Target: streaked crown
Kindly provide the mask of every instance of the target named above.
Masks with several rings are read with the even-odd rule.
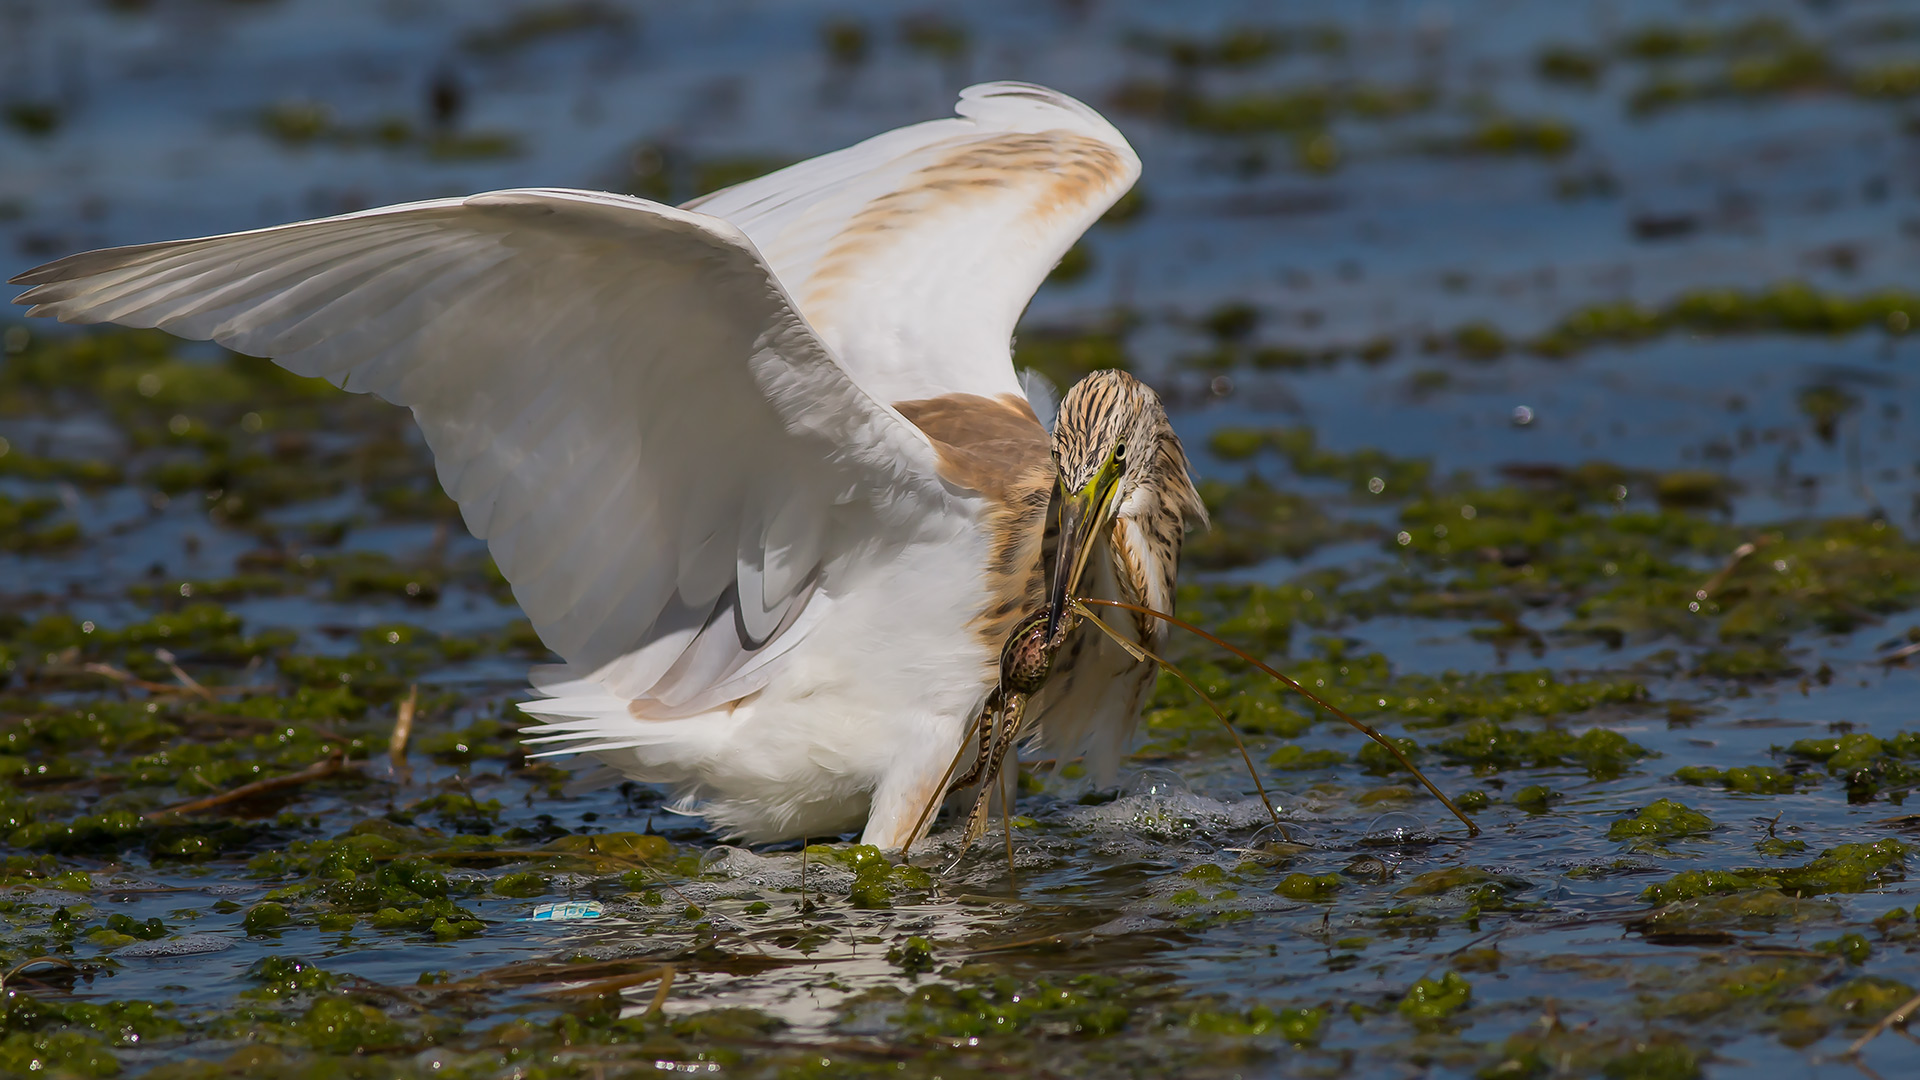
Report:
[[[1191,481],[1188,459],[1156,393],[1139,379],[1119,370],[1099,370],[1083,378],[1062,399],[1052,432],[1053,450],[1061,481],[1070,492],[1082,488],[1117,449],[1123,465],[1119,502],[1123,507],[1135,492],[1144,491],[1158,496],[1161,505],[1178,512],[1187,523],[1205,525],[1207,514]]]

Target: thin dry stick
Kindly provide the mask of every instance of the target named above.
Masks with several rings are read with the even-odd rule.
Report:
[[[911,845],[921,834],[935,808],[943,801],[947,791],[947,787],[966,751],[968,744],[979,730],[987,714],[985,710],[976,720],[973,727],[962,740],[952,760],[917,819],[914,828],[910,833],[901,850],[901,862],[906,864]]]
[[[176,657],[167,649],[156,649],[154,655],[163,662],[179,682],[189,691],[209,701],[214,699],[214,693],[189,675],[176,661]]]
[[[410,770],[407,764],[407,748],[418,704],[418,688],[416,684],[410,686],[408,696],[398,708],[389,748],[389,756],[394,772],[410,780]]]
[[[337,751],[327,758],[295,773],[251,782],[224,792],[153,811],[143,815],[148,821],[171,815],[195,813],[266,794],[299,786],[335,775],[344,769],[344,756]]]
[[[1193,624],[1156,610],[1124,602],[1084,597],[1080,602],[1129,610],[1155,617],[1193,633],[1231,652],[1323,708],[1383,747],[1453,814],[1467,827],[1469,837],[1477,837],[1480,831],[1477,825],[1473,822],[1411,762],[1397,746],[1370,726],[1354,718],[1310,691],[1294,680],[1221,638]]]
[[[665,986],[670,986],[673,978],[673,969],[671,965],[664,964],[648,970],[593,980],[574,986],[557,988],[545,991],[540,995],[546,997],[569,998],[596,997],[658,980]],[[663,996],[656,991],[655,1003],[647,1012],[657,1011]]]
[[[2,989],[20,972],[34,966],[45,964],[57,965],[72,970],[78,970],[74,964],[67,960],[56,956],[44,955],[25,960],[17,964],[0,976],[0,989]]]
[[[1291,832],[1278,816],[1277,811],[1266,792],[1243,741],[1223,711],[1181,670],[1143,647],[1124,638],[1075,601],[1080,614],[1140,659],[1154,662],[1175,676],[1206,704],[1226,729],[1236,745],[1259,795],[1275,826],[1286,840],[1291,841]]]
[[[1705,600],[1719,589],[1745,559],[1753,555],[1761,544],[1767,542],[1765,537],[1755,542],[1745,542],[1736,547],[1723,565],[1695,594],[1695,600]]]
[[[1920,1009],[1920,995],[1915,995],[1889,1013],[1847,1048],[1841,1057],[1857,1057],[1868,1044],[1893,1025],[1903,1023],[1916,1009]]]
[[[1901,647],[1878,658],[1879,662],[1889,666],[1903,663],[1907,659],[1920,653],[1920,642],[1915,642]]]
[[[227,685],[208,687],[188,677],[185,684],[163,683],[142,679],[114,665],[100,662],[89,662],[78,666],[79,671],[108,678],[119,683],[155,694],[177,694],[190,691],[210,701],[222,694],[240,694],[269,691],[276,688],[271,685]],[[73,671],[72,668],[44,669],[49,672]]]
[[[662,1011],[675,977],[675,968],[670,964],[664,966],[664,971],[652,1002],[647,1011],[646,1015],[657,1015]]]
[[[120,683],[155,693],[178,693],[181,688],[170,684],[154,682],[142,679],[110,664],[95,662],[83,664],[80,670],[90,674],[100,675]]]

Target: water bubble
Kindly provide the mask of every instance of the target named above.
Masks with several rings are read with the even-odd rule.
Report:
[[[1530,407],[1523,404],[1512,409],[1511,422],[1515,427],[1525,427],[1531,425],[1535,419],[1535,411]]]
[[[1268,824],[1259,828],[1249,839],[1246,845],[1247,849],[1260,849],[1277,842],[1291,842],[1290,838],[1276,826],[1272,824]]]
[[[1129,782],[1124,791],[1123,795],[1167,799],[1191,794],[1191,788],[1179,775],[1170,770],[1162,768],[1146,768],[1137,773]]]
[[[1396,539],[1397,543],[1402,546],[1409,546],[1412,538],[1410,533],[1406,531],[1402,531],[1397,534]]]
[[[705,874],[727,874],[729,865],[741,853],[741,849],[728,845],[716,845],[702,854],[700,862],[701,872]]]
[[[1378,817],[1369,825],[1360,842],[1368,846],[1400,846],[1433,843],[1438,839],[1432,828],[1415,815],[1405,812],[1389,812]]]
[[[1383,478],[1377,476],[1369,478],[1367,482],[1368,491],[1374,494],[1381,494],[1384,490],[1386,485]]]
[[[1244,845],[1232,847],[1227,849],[1245,859],[1270,866],[1284,864],[1301,854],[1312,850],[1311,845],[1300,842],[1301,831],[1295,826],[1283,831],[1271,823],[1258,829]]]

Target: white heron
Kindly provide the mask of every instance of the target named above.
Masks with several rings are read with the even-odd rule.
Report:
[[[490,551],[541,638],[566,663],[533,669],[533,743],[592,755],[626,777],[674,786],[683,808],[750,842],[832,834],[864,825],[863,841],[896,850],[910,841],[996,681],[1001,645],[1024,616],[1048,607],[1045,544],[1050,501],[1062,507],[1054,589],[1168,609],[1183,527],[1205,518],[1181,448],[1153,391],[1121,372],[1096,372],[1066,394],[1050,440],[1010,361],[1011,331],[1035,289],[1073,242],[1137,180],[1140,162],[1121,134],[1087,105],[1040,86],[1000,81],[963,90],[953,118],[914,124],[676,207],[610,193],[531,188],[417,202],[249,232],[80,253],[19,275],[32,315],[162,329],[226,346],[409,407],[422,427],[442,485]],[[1050,681],[1029,708],[1042,742],[1110,774],[1138,718],[1152,667],[1083,627],[1068,634]],[[1117,622],[1143,644],[1162,632],[1146,617]]]

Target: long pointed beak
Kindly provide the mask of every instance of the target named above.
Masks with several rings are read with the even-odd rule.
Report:
[[[1116,477],[1104,467],[1080,491],[1063,493],[1056,563],[1049,598],[1047,626],[1047,641],[1056,642],[1069,605],[1069,599],[1077,595],[1082,575],[1094,546],[1107,523],[1110,495]]]

